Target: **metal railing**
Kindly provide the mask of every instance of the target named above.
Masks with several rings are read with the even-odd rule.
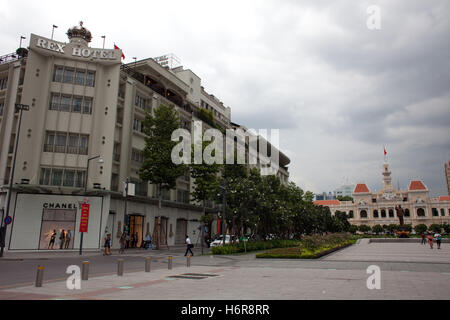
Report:
[[[0,64],[10,63],[11,62],[16,61],[22,58],[17,54],[15,53],[11,53],[9,54],[5,54],[7,55],[0,56]]]

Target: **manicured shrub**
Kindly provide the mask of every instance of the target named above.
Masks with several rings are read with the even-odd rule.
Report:
[[[414,229],[416,233],[417,234],[421,234],[427,231],[428,228],[427,227],[425,224],[419,224],[415,226],[414,225]]]
[[[431,224],[429,228],[430,231],[431,229],[431,231],[440,233],[442,228],[443,227],[439,224]]]
[[[372,231],[376,233],[378,236],[378,234],[383,232],[384,231],[383,227],[379,224],[376,224],[378,225],[374,225],[372,228]]]

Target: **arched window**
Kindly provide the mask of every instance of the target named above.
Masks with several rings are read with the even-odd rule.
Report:
[[[410,217],[410,213],[409,209],[405,209],[405,217]]]
[[[394,213],[393,209],[389,209],[389,217],[392,217],[390,218],[394,217]]]
[[[374,210],[373,212],[373,216],[374,218],[378,218],[379,217],[378,210]]]
[[[367,218],[367,211],[365,210],[361,210],[360,213],[360,217],[363,218]]]
[[[441,212],[441,216],[445,216],[445,211],[442,207],[440,210]]]
[[[349,213],[349,218],[352,218],[350,219],[354,218],[354,215],[353,210],[350,210]]]
[[[439,216],[438,210],[436,208],[432,208],[432,215],[435,216]]]
[[[417,216],[421,217],[425,216],[425,210],[422,208],[418,208],[417,211]]]
[[[384,218],[386,217],[386,213],[385,209],[382,209],[381,212],[381,217]]]

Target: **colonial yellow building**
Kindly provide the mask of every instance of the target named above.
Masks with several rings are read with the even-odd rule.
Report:
[[[369,225],[384,224],[398,224],[399,222],[395,209],[399,204],[405,211],[404,223],[413,225],[422,224],[429,225],[435,223],[439,224],[450,223],[450,196],[442,196],[435,198],[429,197],[429,190],[422,180],[410,180],[407,190],[396,190],[392,184],[391,173],[389,168],[389,164],[385,162],[382,167],[383,183],[383,188],[377,192],[373,192],[363,183],[357,184],[353,192],[353,201],[326,200],[313,202],[317,205],[328,206],[333,214],[337,211],[345,212],[350,216],[349,222],[356,225],[365,224]]]

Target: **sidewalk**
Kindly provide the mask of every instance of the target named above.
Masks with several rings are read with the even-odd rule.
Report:
[[[80,257],[78,249],[74,250],[62,250],[57,249],[53,250],[19,251],[14,250],[10,251],[5,251],[3,256],[0,260],[28,260],[43,259],[47,260],[61,258],[69,258]],[[119,254],[119,249],[112,249],[111,251],[113,255],[128,256],[140,255],[148,253],[162,253],[167,254],[172,252],[174,253],[178,253],[186,249],[186,245],[177,245],[169,247],[165,246],[158,249],[149,250],[137,248],[126,249],[123,254]],[[103,249],[84,249],[81,256],[82,257],[103,256]],[[205,253],[208,252],[209,249],[205,249]]]

